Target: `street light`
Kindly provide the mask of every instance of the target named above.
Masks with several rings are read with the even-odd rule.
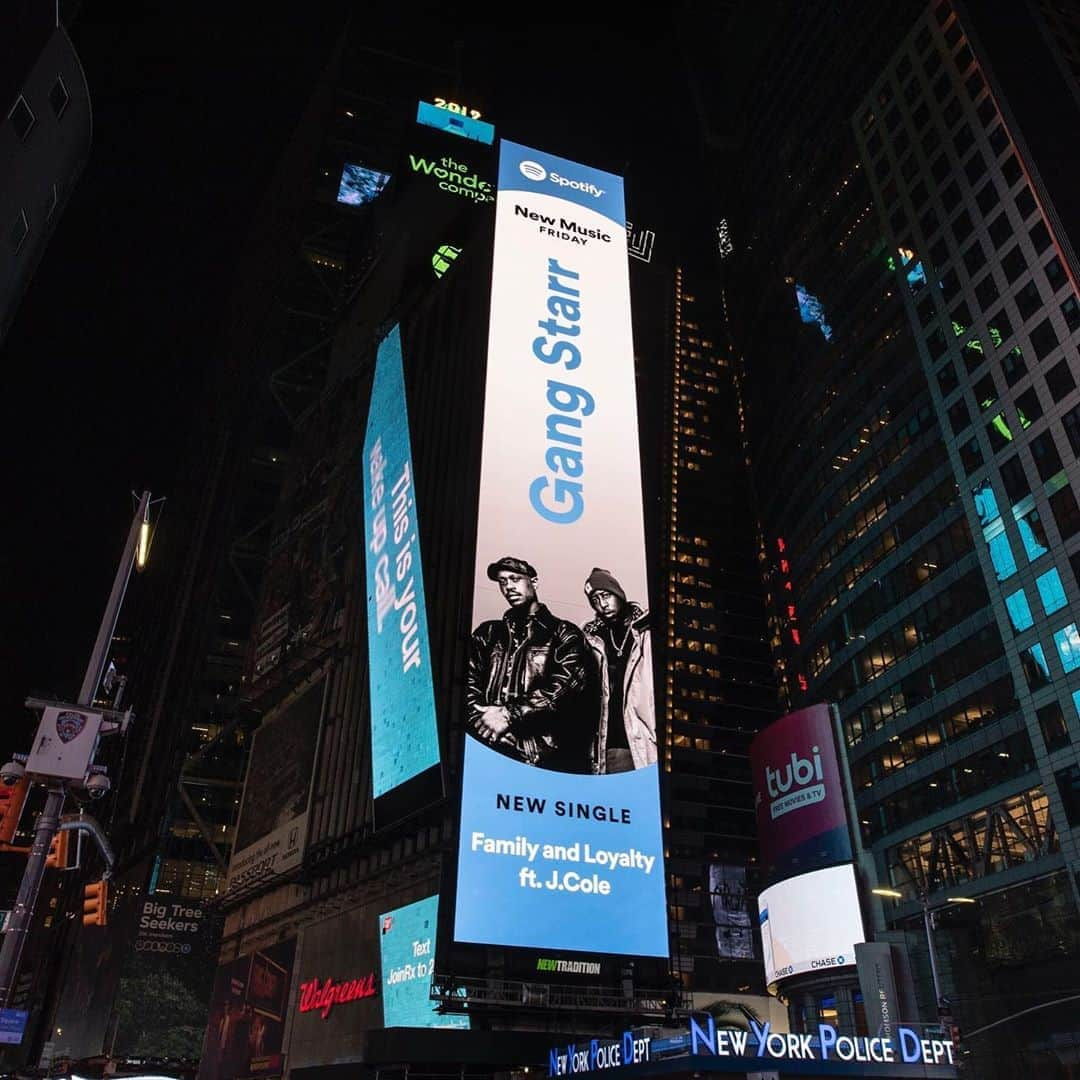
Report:
[[[946,897],[945,902],[932,909],[929,905],[929,899],[927,893],[919,893],[918,898],[923,910],[923,918],[932,978],[935,1002],[940,1016],[947,1007],[943,1005],[944,998],[941,988],[933,937],[933,932],[936,927],[934,916],[936,912],[951,904],[976,904],[976,900],[969,897]],[[904,898],[904,894],[898,890],[889,888],[874,888],[870,891],[876,895],[900,900]]]
[[[111,876],[115,858],[104,832],[94,819],[85,814],[62,816],[69,787],[81,788],[94,798],[106,793],[109,783],[104,767],[93,764],[98,742],[70,742],[73,749],[51,759],[44,746],[60,745],[51,737],[43,742],[35,735],[35,750],[29,755],[19,754],[0,770],[0,781],[11,785],[24,775],[47,788],[44,807],[36,819],[32,843],[18,890],[0,945],[0,1008],[10,1007],[23,950],[29,934],[41,885],[47,865],[65,869],[70,832],[88,832],[93,837],[106,864],[106,877]],[[145,490],[139,499],[77,700],[70,704],[26,698],[27,705],[41,710],[41,730],[51,720],[62,745],[69,742],[59,725],[65,715],[79,722],[70,739],[75,739],[91,722],[99,736],[126,732],[132,714],[93,706],[100,685],[109,648],[132,569],[139,559],[139,546],[144,558],[148,552],[150,492]]]

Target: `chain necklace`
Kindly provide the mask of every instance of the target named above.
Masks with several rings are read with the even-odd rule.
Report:
[[[615,638],[615,633],[613,628],[609,628],[610,637],[612,646],[618,656],[621,658],[626,647],[631,633],[632,624],[628,623],[622,644],[621,646],[616,643]]]

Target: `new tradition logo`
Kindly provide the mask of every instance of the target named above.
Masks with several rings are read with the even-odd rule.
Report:
[[[542,181],[547,178],[548,172],[542,165],[537,162],[529,160],[524,160],[519,163],[519,171],[528,179],[538,182]]]

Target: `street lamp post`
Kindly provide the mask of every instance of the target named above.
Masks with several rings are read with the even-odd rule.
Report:
[[[929,903],[929,898],[927,892],[919,892],[918,897],[923,913],[923,921],[932,979],[934,1000],[939,1017],[948,1009],[942,991],[934,941],[934,931],[936,927],[935,913],[952,904],[972,904],[977,902],[973,899],[966,897],[947,897],[944,903],[932,908]],[[900,900],[905,898],[901,891],[889,888],[874,888],[870,891],[876,895]]]
[[[107,864],[106,876],[112,871],[112,854],[100,829],[94,830],[87,821],[74,823],[60,821],[69,785],[85,787],[90,795],[103,795],[109,786],[102,767],[93,765],[91,752],[89,770],[82,781],[72,780],[70,775],[53,775],[47,770],[40,772],[23,768],[28,755],[16,755],[15,760],[3,767],[3,782],[11,783],[26,772],[35,780],[47,784],[48,792],[44,808],[36,822],[33,843],[0,949],[0,1007],[8,1006],[13,995],[18,967],[29,932],[52,841],[59,830],[77,828],[90,832],[98,841]],[[151,493],[143,492],[138,504],[76,703],[66,707],[77,713],[77,709],[92,707],[132,568],[145,547],[139,540],[146,530]],[[102,734],[125,729],[130,713],[117,724],[112,718],[118,716],[111,710],[92,710],[102,717],[111,717],[99,728]],[[61,703],[28,701],[30,705],[50,707]]]
[[[942,1009],[943,994],[941,988],[933,934],[935,927],[934,915],[929,906],[927,895],[921,894],[920,900],[923,911],[923,918],[932,978],[935,1005],[940,1016]]]

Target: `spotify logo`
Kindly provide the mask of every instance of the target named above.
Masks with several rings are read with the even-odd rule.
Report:
[[[527,160],[519,163],[519,170],[528,179],[539,182],[547,178],[547,170],[537,162]]]

